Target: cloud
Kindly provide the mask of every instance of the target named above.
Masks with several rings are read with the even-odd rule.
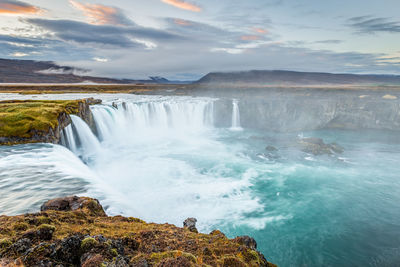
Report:
[[[262,28],[254,27],[253,26],[253,30],[255,33],[262,34],[267,34],[270,32],[267,30]]]
[[[366,34],[373,34],[379,32],[400,33],[400,21],[393,21],[388,18],[377,17],[369,16],[360,16],[358,17],[354,17],[347,20],[347,25],[355,29],[357,33]]]
[[[73,75],[82,76],[86,75],[89,71],[88,70],[80,69],[69,67],[51,67],[51,68],[43,70],[37,71],[35,72],[41,74],[60,75]]]
[[[92,59],[98,62],[104,62],[102,63],[108,62],[108,59],[106,58],[95,57]]]
[[[50,35],[59,40],[67,42],[72,42],[79,45],[92,46],[99,48],[124,47],[128,48],[137,47],[148,47],[142,42],[149,41],[157,42],[161,40],[165,41],[181,39],[180,37],[165,31],[152,28],[148,28],[133,24],[129,26],[103,25],[97,25],[71,20],[58,20],[36,19],[29,18],[22,21],[35,26],[43,30],[48,31]]]
[[[16,0],[1,0],[0,3],[0,14],[10,14],[14,15],[29,14],[34,14],[39,13],[43,10],[35,6]]]
[[[97,4],[83,4],[73,0],[69,0],[70,4],[75,8],[83,12],[83,13],[88,19],[89,23],[97,25],[120,25],[118,26],[125,25],[131,25],[132,21],[128,18],[125,15],[119,8],[108,6]]]
[[[320,44],[339,44],[344,42],[342,40],[338,40],[332,39],[334,40],[324,40],[316,41],[313,43]]]
[[[173,19],[173,22],[178,25],[183,26],[191,26],[192,24],[190,21],[176,18],[177,19]]]
[[[201,43],[204,45],[215,46],[215,43],[223,42],[224,43],[235,43],[239,40],[241,35],[245,35],[245,33],[238,31],[232,31],[208,24],[190,20],[185,20],[177,18],[164,18],[163,22],[167,24],[167,30],[175,33],[183,37],[186,42],[192,42]],[[189,45],[194,45],[192,44],[186,44]]]
[[[28,54],[21,52],[15,52],[13,53],[9,56],[18,57],[23,57],[28,56]]]
[[[242,35],[240,38],[241,40],[246,41],[251,41],[260,40],[261,38],[260,36],[256,35]]]
[[[187,10],[195,12],[200,12],[202,9],[198,6],[194,4],[180,0],[160,0],[165,3],[181,9]]]

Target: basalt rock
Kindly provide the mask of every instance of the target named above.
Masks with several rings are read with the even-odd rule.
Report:
[[[234,241],[249,248],[253,250],[257,249],[257,244],[254,238],[247,236],[239,236],[234,239]]]
[[[197,219],[193,218],[189,218],[187,219],[183,222],[184,229],[185,228],[187,228],[189,231],[197,233],[198,231],[196,227]]]
[[[137,218],[117,216],[113,217],[108,217],[97,200],[83,197],[66,197],[48,201],[43,205],[41,213],[27,214],[16,216],[0,216],[0,266],[76,266],[93,267],[102,266],[119,267],[132,266],[141,267],[162,266],[166,267],[181,266],[193,267],[202,266],[242,266],[246,267],[261,266],[275,266],[267,261],[263,255],[256,250],[256,241],[250,237],[246,236],[229,239],[221,232],[216,230],[209,234],[198,234],[195,225],[197,220],[193,218],[186,219],[183,229],[169,224],[149,224]]]
[[[85,198],[87,197],[69,196],[71,197],[66,197],[53,199],[46,202],[41,206],[41,211],[55,210],[56,211],[66,211],[85,210],[85,212],[99,216],[107,216],[103,208],[97,199]]]

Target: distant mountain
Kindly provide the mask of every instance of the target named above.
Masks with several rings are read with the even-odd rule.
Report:
[[[87,76],[88,71],[87,70],[64,66],[60,66],[52,62],[43,61],[21,60],[0,59],[0,83],[91,83],[114,84],[124,84],[151,83],[155,84],[164,83],[175,83],[173,82],[161,77],[152,77],[148,80],[115,79],[111,78]]]
[[[272,71],[266,70],[252,70],[254,71],[232,72],[215,72],[207,74],[196,83],[203,84],[247,84],[270,85],[306,85],[329,84],[334,84],[338,85],[345,84],[387,84],[400,85],[400,76],[390,75],[367,75],[345,74],[320,73],[312,72],[302,72],[273,70]]]

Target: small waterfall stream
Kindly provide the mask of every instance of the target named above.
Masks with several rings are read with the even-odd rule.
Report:
[[[230,129],[234,131],[240,131],[244,129],[241,127],[240,116],[239,104],[238,100],[234,99],[233,98],[232,105],[232,122],[231,127]]]

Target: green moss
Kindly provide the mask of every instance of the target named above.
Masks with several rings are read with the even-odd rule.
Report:
[[[104,215],[104,211],[102,207],[97,201],[93,200],[88,200],[88,201],[84,203],[87,208],[90,212],[90,215],[96,216],[100,216]]]
[[[238,256],[245,262],[250,264],[252,266],[259,266],[262,262],[259,255],[256,251],[248,249],[246,249],[241,252],[240,252]]]
[[[129,222],[143,223],[147,223],[146,222],[140,219],[132,217],[129,217],[127,218]]]
[[[173,258],[182,257],[186,258],[190,261],[194,263],[198,262],[197,261],[197,259],[193,254],[184,252],[177,250],[173,251],[169,251],[157,253],[152,253],[150,257],[150,260],[154,263],[158,263],[163,260],[169,258]]]
[[[97,242],[94,238],[90,237],[88,237],[84,239],[81,244],[81,248],[83,252],[85,252],[89,251],[93,248],[98,244],[98,240]]]
[[[12,245],[12,241],[10,239],[6,238],[2,239],[0,241],[0,249],[3,249],[7,248]]]
[[[54,232],[56,229],[56,227],[52,225],[44,224],[40,225],[37,229],[40,231],[45,231]]]
[[[61,113],[71,114],[75,114],[79,112],[79,103],[85,100],[54,100],[50,101],[44,100],[37,101],[33,100],[28,100],[22,101],[14,100],[12,101],[0,101],[0,137],[6,137],[29,138],[33,135],[33,131],[47,133],[50,128],[55,129],[58,125],[58,119]]]
[[[19,222],[19,223],[14,224],[13,229],[17,231],[26,231],[29,227],[29,225],[28,224],[23,222]]]
[[[40,216],[36,218],[36,225],[49,224],[53,221],[48,217],[42,216]]]
[[[247,267],[248,265],[244,263],[244,262],[239,259],[235,257],[226,257],[222,259],[221,266],[224,267]]]
[[[113,248],[114,249],[110,249],[110,253],[113,257],[117,257],[118,256],[118,252],[117,249]]]

